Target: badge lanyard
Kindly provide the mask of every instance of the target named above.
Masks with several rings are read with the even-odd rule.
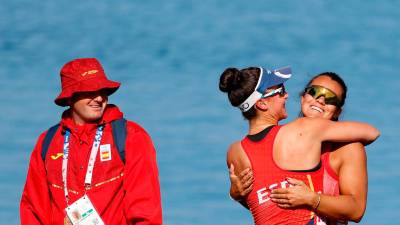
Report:
[[[95,162],[95,161],[99,147],[103,132],[104,127],[103,125],[98,127],[96,132],[94,141],[92,147],[90,156],[86,173],[85,180],[85,189],[91,185],[92,179],[92,175]],[[64,189],[65,196],[67,204],[68,206],[68,199],[67,178],[67,170],[69,151],[69,144],[70,132],[68,129],[65,131],[64,140],[63,151],[62,172],[62,178]]]

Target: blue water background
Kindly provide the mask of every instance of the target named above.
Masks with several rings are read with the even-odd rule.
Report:
[[[219,75],[228,66],[243,67],[261,64],[268,68],[289,65],[293,66],[294,78],[286,84],[291,95],[287,105],[291,120],[297,116],[299,109],[298,93],[310,77],[322,71],[334,71],[342,75],[349,87],[348,99],[342,119],[365,121],[377,126],[382,134],[377,142],[368,147],[369,190],[367,210],[361,224],[399,224],[400,198],[399,138],[400,100],[398,92],[400,88],[399,66],[400,62],[400,1],[332,1],[266,1],[258,0],[250,1],[194,0],[146,1],[56,1],[0,0],[0,180],[0,224],[19,224],[19,202],[25,179],[30,153],[40,133],[57,122],[63,109],[52,102],[60,91],[59,70],[65,62],[78,57],[96,57],[100,59],[109,77],[122,83],[122,88],[109,99],[124,111],[126,117],[139,123],[146,128],[151,135],[157,148],[163,205],[164,223],[168,225],[241,224],[252,224],[250,213],[228,198],[228,177],[225,162],[226,147],[246,134],[247,127],[238,110],[230,106],[226,96],[218,90]]]

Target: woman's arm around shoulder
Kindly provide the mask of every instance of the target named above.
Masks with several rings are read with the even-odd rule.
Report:
[[[348,121],[337,122],[321,118],[304,118],[296,119],[296,123],[299,123],[310,136],[315,140],[325,141],[344,142],[361,142],[365,145],[369,144],[376,140],[380,135],[379,130],[373,126],[369,124],[360,122]]]

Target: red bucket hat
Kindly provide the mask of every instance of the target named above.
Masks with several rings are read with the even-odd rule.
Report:
[[[119,88],[120,84],[119,82],[112,81],[107,78],[102,67],[100,63],[97,59],[93,58],[79,58],[71,61],[65,64],[62,68],[60,72],[62,91],[55,100],[55,104],[62,106],[68,106],[67,100],[72,97],[73,94],[81,92],[86,92],[97,91],[103,89],[108,89],[108,95],[112,94]]]

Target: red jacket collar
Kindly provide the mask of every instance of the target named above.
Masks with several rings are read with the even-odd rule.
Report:
[[[71,110],[69,109],[63,112],[62,116],[61,123],[60,123],[64,129],[67,128],[72,131],[79,131],[97,129],[97,126],[101,124],[106,124],[123,117],[123,113],[120,111],[118,107],[112,104],[108,104],[104,112],[102,119],[97,123],[93,123],[81,125],[77,125],[72,118],[71,114]]]

